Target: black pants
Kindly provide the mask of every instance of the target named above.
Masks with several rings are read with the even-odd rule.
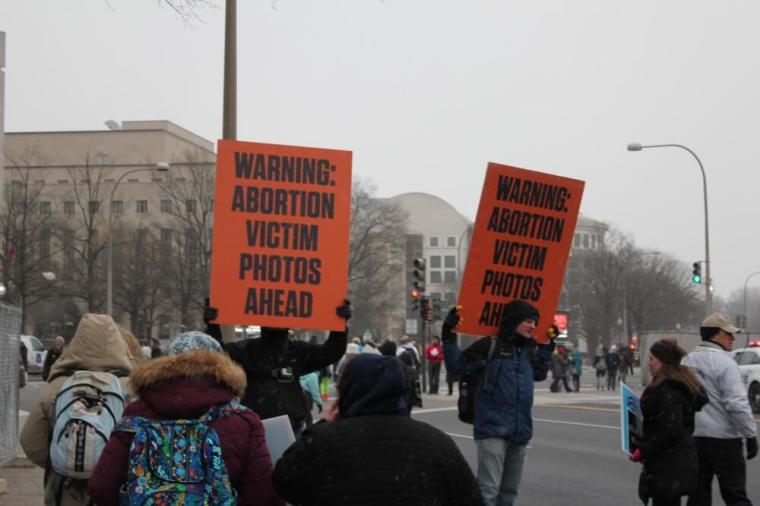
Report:
[[[712,504],[712,486],[713,476],[717,475],[721,497],[727,506],[749,506],[753,505],[746,495],[746,464],[743,453],[744,439],[723,439],[700,437],[694,437],[698,454],[699,466],[698,487],[695,493],[689,496],[687,506],[708,506]]]
[[[570,392],[571,390],[568,384],[567,377],[564,373],[555,377],[550,387],[550,391],[555,392],[559,391],[559,382],[561,381],[563,384],[566,392]]]
[[[429,393],[434,394],[438,393],[440,376],[441,364],[439,363],[435,364],[431,363],[429,366],[429,378],[430,382],[429,389]]]

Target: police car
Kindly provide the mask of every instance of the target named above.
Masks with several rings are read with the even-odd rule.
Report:
[[[754,413],[760,413],[760,341],[753,341],[750,345],[750,347],[738,349],[733,351],[734,358],[739,366],[743,383],[747,389],[750,404]]]

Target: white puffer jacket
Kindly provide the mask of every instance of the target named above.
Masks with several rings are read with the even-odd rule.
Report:
[[[682,360],[682,365],[689,367],[697,374],[708,394],[709,403],[696,413],[694,436],[722,439],[753,438],[758,435],[745,388],[742,382],[738,366],[732,357],[716,343],[705,341],[700,344]]]

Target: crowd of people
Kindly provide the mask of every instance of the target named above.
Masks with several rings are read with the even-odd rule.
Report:
[[[534,335],[541,316],[533,305],[517,299],[504,306],[497,335],[482,338],[461,350],[457,330],[461,321],[458,306],[448,313],[437,336],[421,350],[406,336],[397,341],[348,340],[348,328],[332,332],[323,344],[294,339],[289,329],[262,327],[260,338],[223,343],[213,307],[206,311],[207,328],[176,335],[164,350],[152,350],[149,358],[133,335],[106,315],[84,314],[69,344],[58,338],[46,358],[44,374],[49,384],[30,413],[19,440],[30,460],[43,469],[46,505],[200,504],[291,505],[377,504],[510,506],[516,501],[532,432],[533,383],[554,374],[550,389],[579,392],[584,360],[580,349]],[[674,506],[688,495],[688,506],[710,505],[712,477],[716,476],[726,504],[751,505],[746,493],[746,461],[758,455],[756,428],[736,363],[729,355],[737,329],[720,313],[704,319],[700,331],[703,342],[688,354],[672,339],[659,340],[649,348],[651,381],[641,395],[642,430],[632,435],[630,460],[642,464],[638,495],[645,505]],[[421,405],[421,376],[428,373],[428,393],[437,395],[444,366],[449,396],[457,379],[467,383],[478,465],[474,474],[449,435],[409,416],[413,407]],[[598,379],[606,377],[608,391],[633,368],[633,355],[627,347],[615,346],[598,350],[592,364]],[[273,463],[261,420],[287,414],[296,441]],[[335,379],[338,399],[328,403],[327,378]],[[347,300],[335,310],[347,323],[352,313]]]

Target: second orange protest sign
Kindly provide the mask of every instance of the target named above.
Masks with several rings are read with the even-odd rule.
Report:
[[[344,151],[221,140],[218,148],[215,210],[211,274],[211,304],[220,310],[216,323],[255,325],[292,328],[342,330],[346,323],[334,313],[346,295],[348,283],[349,228],[351,188],[351,152]]]
[[[502,165],[490,163],[486,175],[459,297],[460,313],[463,319],[459,332],[476,335],[497,335],[504,305],[515,299],[525,300],[538,308],[541,318],[537,331],[538,340],[543,340],[557,305],[585,182],[559,176]]]

